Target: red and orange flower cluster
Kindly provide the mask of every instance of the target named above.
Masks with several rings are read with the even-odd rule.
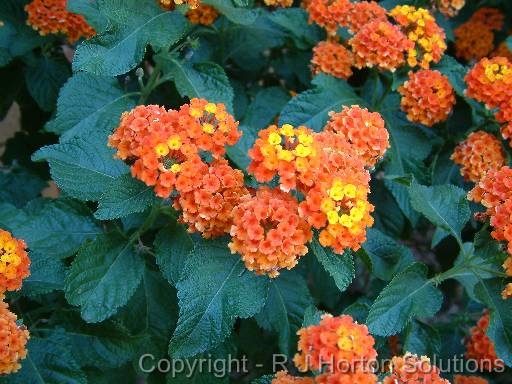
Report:
[[[446,49],[445,36],[443,29],[439,27],[428,10],[411,6],[396,6],[389,14],[394,24],[387,18],[388,14],[386,10],[373,1],[350,2],[349,0],[311,0],[307,6],[310,22],[314,22],[325,28],[330,36],[334,36],[340,27],[346,28],[354,36],[348,41],[352,54],[340,43],[322,43],[316,48],[312,72],[316,73],[320,71],[335,75],[334,67],[344,68],[337,77],[346,78],[351,75],[350,65],[360,68],[367,67],[377,67],[382,70],[388,70],[393,71],[402,66],[407,62],[412,67],[418,66],[429,69],[430,63],[438,63]]]
[[[463,7],[464,7],[466,0],[431,0],[432,5],[437,9],[443,14],[448,17],[452,17],[456,16]]]
[[[416,354],[407,353],[403,356],[396,356],[392,358],[390,369],[390,374],[384,379],[383,384],[413,384],[420,383],[443,384],[451,384],[448,380],[441,378],[439,368],[431,364],[430,359],[425,356],[418,357]]]
[[[417,72],[409,72],[409,79],[397,89],[402,96],[401,101],[401,109],[407,114],[407,118],[412,122],[419,123],[430,126],[440,122],[446,121],[455,103],[455,96],[454,91],[447,77],[435,70],[421,70]]]
[[[21,367],[20,361],[26,357],[26,344],[29,338],[29,333],[23,325],[18,325],[16,315],[10,312],[4,296],[4,292],[18,290],[21,288],[23,279],[29,276],[29,272],[30,260],[26,251],[26,244],[21,240],[16,239],[8,232],[0,229],[0,375],[3,375],[15,372]]]
[[[88,25],[83,16],[68,12],[66,8],[67,4],[67,0],[34,0],[24,8],[28,14],[28,18],[27,23],[30,25],[42,35],[61,33],[66,35],[69,43],[74,43],[81,38],[89,38],[95,35],[94,29]]]
[[[489,384],[489,383],[486,379],[476,376],[469,376],[455,375],[454,378],[454,384]]]
[[[467,350],[466,355],[466,359],[473,359],[479,362],[479,366],[484,370],[490,372],[497,368],[504,368],[504,362],[497,357],[494,347],[494,343],[489,338],[486,334],[487,328],[488,330],[490,320],[489,313],[486,312],[478,321],[475,327],[471,328],[469,337],[466,342],[466,346]]]
[[[196,7],[192,7],[187,11],[186,16],[192,24],[198,24],[207,26],[213,24],[219,16],[218,11],[213,7],[209,5],[204,4],[200,4]]]
[[[313,74],[324,73],[331,75],[336,78],[347,79],[353,74],[352,67],[354,64],[354,58],[352,52],[342,44],[334,41],[323,41],[313,48],[313,57],[311,61]]]

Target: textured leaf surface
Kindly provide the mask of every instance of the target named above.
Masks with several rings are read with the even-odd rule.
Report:
[[[23,284],[20,293],[22,295],[31,296],[35,295],[46,294],[55,290],[62,290],[64,286],[64,282],[66,269],[63,262],[50,257],[44,254],[34,252],[30,252],[29,256],[31,261],[30,270],[30,275],[23,280]]]
[[[178,324],[170,343],[169,353],[173,358],[190,357],[213,348],[218,345],[230,335],[232,328],[237,317],[246,318],[257,314],[264,304],[268,288],[267,278],[258,277],[251,272],[247,271],[239,256],[230,254],[225,241],[211,241],[197,243],[192,254],[187,259],[181,279],[177,285],[180,310]]]
[[[403,350],[422,356],[438,356],[440,351],[441,339],[439,332],[434,328],[427,324],[416,321],[412,321],[406,330]]]
[[[141,257],[135,253],[132,245],[125,239],[116,235],[103,235],[94,241],[83,246],[71,266],[70,272],[66,279],[66,298],[70,304],[80,306],[81,315],[84,320],[91,323],[98,322],[108,318],[117,312],[119,308],[125,305],[131,297],[140,283],[144,269],[144,263]]]
[[[372,334],[383,336],[389,336],[399,333],[409,322],[413,318],[431,317],[435,315],[441,306],[443,298],[442,294],[427,277],[427,267],[419,263],[414,263],[393,278],[393,279],[381,292],[371,307],[367,320],[367,324]]]
[[[352,281],[355,276],[355,269],[353,257],[351,252],[346,252],[342,255],[337,255],[329,248],[321,246],[316,236],[311,243],[311,248],[317,259],[324,268],[334,280],[336,285],[341,292],[345,291]]]
[[[239,7],[234,7],[233,1],[229,0],[204,0],[203,3],[213,6],[218,12],[226,16],[231,22],[238,24],[249,25],[253,23],[261,12],[257,9],[251,9]]]

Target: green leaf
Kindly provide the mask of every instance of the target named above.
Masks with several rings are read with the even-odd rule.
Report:
[[[73,262],[65,283],[66,298],[71,305],[80,306],[81,315],[84,320],[91,323],[99,322],[108,318],[117,312],[120,307],[124,306],[133,295],[141,280],[144,269],[143,259],[135,252],[131,243],[118,235],[111,234],[98,237],[95,241],[84,245]]]
[[[328,113],[332,111],[340,112],[343,106],[359,105],[363,107],[366,103],[356,95],[352,87],[346,81],[322,74],[319,74],[313,81],[314,88],[301,93],[291,99],[289,103],[282,110],[279,121],[280,125],[287,123],[296,126],[303,125],[318,131],[322,130],[328,119]]]
[[[48,337],[43,338],[32,336],[28,342],[27,346],[28,354],[25,360],[21,362],[21,370],[16,373],[0,378],[0,383],[19,384],[86,384],[87,380],[69,347],[69,339],[62,330],[51,333]]]
[[[347,307],[343,309],[342,313],[349,315],[356,321],[360,323],[364,323],[369,313],[371,305],[371,301],[365,298],[366,297],[362,297]]]
[[[67,10],[70,12],[82,15],[86,19],[87,23],[95,29],[97,33],[104,31],[107,26],[108,22],[104,15],[100,12],[98,0],[67,0]]]
[[[433,285],[432,281],[427,278],[428,268],[424,265],[420,263],[413,263],[406,269],[395,276],[392,280],[381,292],[371,307],[367,320],[367,324],[372,334],[383,336],[390,336],[398,333],[409,323],[412,318],[420,318],[433,316],[437,313],[441,306],[443,299],[442,293]]]
[[[296,333],[302,324],[306,308],[312,305],[312,299],[305,280],[295,271],[284,271],[276,278],[270,281],[268,296],[265,305],[260,313],[256,315],[256,319],[259,325],[266,330],[273,331],[278,334],[280,351],[285,354],[289,355],[296,350],[296,344],[297,340]]]
[[[307,327],[312,325],[316,325],[321,321],[321,317],[323,313],[323,312],[319,310],[314,306],[312,304],[312,306],[307,307],[304,313],[304,319],[303,317],[302,327]]]
[[[512,37],[508,37],[506,40],[506,43],[509,50],[512,51]]]
[[[507,300],[503,300],[500,293],[504,287],[501,279],[496,279],[492,280],[482,280],[475,288],[475,294],[479,300],[487,306],[490,310],[490,322],[486,333],[493,342],[497,356],[504,361],[507,366],[512,366],[512,307]]]
[[[248,318],[258,313],[263,306],[268,289],[268,280],[263,277],[258,277],[252,272],[246,270],[240,256],[230,254],[225,241],[198,241],[192,253],[187,259],[181,278],[177,285],[180,310],[180,314],[177,326],[169,346],[169,354],[175,358],[191,357],[197,354],[211,349],[223,342],[230,334],[236,318]]]
[[[231,21],[236,24],[249,25],[253,23],[261,13],[261,9],[250,9],[239,7],[234,7],[232,0],[203,0],[202,3],[212,6],[220,13],[224,15]]]
[[[407,328],[405,332],[405,337],[403,345],[403,350],[422,356],[439,356],[441,345],[441,337],[438,331],[430,325],[417,321],[412,321]]]
[[[269,15],[270,20],[278,25],[287,32],[288,36],[293,40],[297,48],[306,50],[311,48],[319,42],[323,37],[322,29],[315,24],[310,24],[308,21],[308,14],[303,8],[278,8]]]
[[[25,79],[28,91],[40,107],[42,109],[46,111],[52,111],[55,106],[60,88],[66,81],[70,74],[67,63],[62,59],[55,59],[44,56],[26,60],[27,64],[25,71]]]
[[[56,290],[63,290],[66,269],[63,262],[55,259],[43,254],[35,252],[31,252],[29,256],[31,261],[30,270],[30,275],[24,279],[20,294],[24,296],[31,296],[47,294]]]
[[[29,201],[39,196],[43,188],[47,186],[46,182],[36,175],[21,168],[16,168],[7,173],[0,172],[0,201],[7,202],[13,204],[17,207],[22,207]]]
[[[171,56],[162,54],[156,57],[157,62],[162,63],[165,78],[172,79],[175,83],[177,89],[182,97],[195,98],[203,98],[211,102],[224,104],[229,112],[233,114],[233,103],[234,93],[228,78],[223,68],[217,64],[213,63],[193,63],[178,60]]]
[[[83,242],[89,239],[93,239],[103,231],[90,218],[86,209],[81,205],[65,200],[50,200],[45,202],[40,209],[25,208],[27,215],[21,222],[13,224],[12,229],[16,237],[23,239],[27,243],[29,250],[54,258],[65,258],[75,253]]]
[[[430,221],[435,225],[447,231],[461,242],[461,232],[464,227],[470,218],[470,211],[465,191],[452,185],[444,185],[428,187],[419,184],[414,181],[409,190],[412,205],[414,209],[421,213]]]
[[[161,229],[157,235],[154,243],[156,254],[156,261],[165,278],[175,287],[179,280],[186,261],[192,251],[194,244],[190,236],[187,232],[184,226],[174,222]]]
[[[99,144],[96,137],[82,138],[77,137],[63,143],[43,147],[32,156],[34,161],[47,160],[50,166],[50,172],[54,181],[65,192],[71,196],[83,200],[101,200],[105,191],[109,192],[108,187],[117,181],[117,177],[127,172],[127,166],[121,161],[113,158],[114,151],[106,146],[106,142]]]
[[[345,291],[352,281],[355,276],[355,269],[353,257],[351,252],[346,252],[342,255],[335,254],[331,248],[321,246],[316,236],[312,239],[311,248],[316,257],[319,262],[334,280],[336,285],[341,292]]]
[[[94,215],[97,219],[104,220],[110,220],[122,217],[128,216],[129,214],[142,212],[148,207],[156,203],[158,200],[155,195],[152,187],[148,186],[142,182],[133,178],[130,174],[124,174],[110,182],[105,191],[99,200],[98,208]]]
[[[168,48],[182,37],[187,27],[187,22],[182,14],[175,12],[162,12],[157,2],[150,0],[106,0],[99,3],[99,10],[109,21],[109,29],[82,43],[76,50],[73,61],[73,70],[90,72],[100,75],[114,76],[123,74],[135,68],[142,59],[148,44],[156,51]]]
[[[48,131],[61,135],[61,141],[68,140],[75,136],[87,137],[101,133],[105,136],[97,139],[105,139],[119,123],[119,118],[122,112],[132,109],[135,105],[130,98],[132,94],[123,93],[116,78],[95,75],[86,73],[77,73],[70,78],[62,88],[59,94],[56,117],[45,126]]]
[[[411,250],[407,247],[398,243],[392,238],[373,228],[367,228],[367,241],[362,245],[363,249],[371,260],[372,268],[372,273],[379,279],[387,281],[391,280],[396,274],[404,269],[414,261],[414,257]]]

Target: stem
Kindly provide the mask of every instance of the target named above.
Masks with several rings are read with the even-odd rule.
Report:
[[[138,240],[142,234],[143,234],[149,229],[150,229],[160,212],[160,208],[159,204],[152,206],[151,210],[149,214],[143,224],[130,236],[129,243],[132,244]]]
[[[157,62],[149,78],[147,83],[141,91],[141,95],[139,99],[139,104],[144,104],[147,99],[155,87],[156,82],[161,71],[161,66],[160,62]]]

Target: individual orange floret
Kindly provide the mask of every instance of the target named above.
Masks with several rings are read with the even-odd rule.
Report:
[[[454,378],[454,383],[452,384],[488,384],[488,382],[486,379],[476,376],[469,376],[455,375]]]
[[[512,64],[506,58],[500,57],[484,58],[480,61],[469,71],[465,77],[465,81],[467,85],[466,95],[480,102],[485,103],[487,108],[492,109],[497,107],[504,103],[509,102],[512,97]]]
[[[349,32],[353,33],[357,33],[363,26],[372,21],[378,20],[383,21],[387,20],[387,10],[374,1],[362,1],[353,3],[353,6],[349,9],[344,18],[340,23],[343,26],[348,28]]]
[[[349,107],[344,106],[342,111],[337,113],[333,112],[329,113],[330,119],[323,130],[341,135],[350,145],[352,150],[369,166],[374,166],[384,155],[389,146],[389,133],[385,127],[385,123],[379,112],[370,112],[367,108],[362,108],[356,105]]]
[[[454,91],[447,77],[436,70],[420,70],[417,73],[409,72],[409,79],[397,89],[401,95],[401,108],[407,115],[409,121],[423,124],[429,127],[441,122],[446,121],[455,103],[455,96]]]
[[[347,369],[346,372],[330,373],[325,373],[320,375],[315,378],[315,383],[318,384],[377,384],[378,378],[374,373],[363,370],[357,371],[352,371],[351,369]]]
[[[95,35],[94,29],[88,25],[85,19],[80,15],[68,12],[66,8],[67,4],[67,0],[34,0],[24,7],[28,14],[27,23],[30,25],[42,35],[58,33],[62,33],[66,35],[70,43],[74,43],[82,37],[89,38]]]
[[[495,369],[504,367],[504,362],[497,357],[494,347],[494,343],[489,338],[486,334],[486,332],[489,326],[490,317],[487,311],[478,322],[475,327],[471,328],[470,332],[470,336],[467,340],[466,345],[467,350],[466,354],[466,358],[476,360],[479,364],[479,368],[485,371],[492,371]]]
[[[176,6],[174,0],[158,0],[160,6],[165,9],[168,10],[174,10]]]
[[[355,65],[359,68],[376,66],[380,69],[394,71],[399,67],[405,64],[405,53],[414,48],[414,43],[403,34],[398,27],[393,25],[387,21],[375,20],[362,27],[349,42],[355,57]]]
[[[508,283],[505,287],[501,294],[503,299],[503,300],[507,300],[511,298],[512,298],[512,283]]]
[[[354,63],[353,53],[344,46],[345,45],[332,41],[323,41],[318,43],[318,45],[313,48],[313,57],[311,61],[313,74],[325,73],[341,79],[348,79],[352,74],[352,67]]]
[[[456,16],[459,12],[465,5],[465,0],[431,0],[432,5],[436,8],[443,14],[448,17],[452,17]]]
[[[247,268],[257,274],[266,274],[272,278],[279,275],[279,270],[283,268],[292,269],[297,263],[299,258],[307,254],[308,250],[305,244],[312,240],[311,228],[307,221],[298,215],[298,203],[295,197],[278,189],[271,189],[267,187],[261,187],[256,191],[255,196],[242,196],[241,203],[232,210],[233,224],[230,232],[231,240],[229,247],[232,253],[239,252]]]
[[[295,377],[290,375],[285,371],[279,371],[281,372],[277,372],[276,376],[272,380],[271,384],[315,384],[315,380],[313,378],[307,377]]]
[[[512,169],[507,166],[504,166],[497,170],[489,170],[468,194],[468,199],[477,203],[481,203],[484,207],[488,208],[487,214],[491,215],[494,211],[494,208],[503,203],[512,196]]]
[[[505,17],[503,13],[499,9],[487,7],[483,7],[478,10],[471,16],[470,21],[479,22],[484,23],[488,27],[493,30],[499,31],[503,28]]]
[[[310,0],[306,5],[306,9],[309,14],[309,21],[310,23],[314,22],[325,29],[329,35],[335,35],[340,25],[340,21],[343,22],[354,5],[348,0]]]
[[[451,158],[455,163],[461,166],[460,172],[466,181],[478,182],[489,170],[498,170],[504,165],[506,161],[504,152],[500,141],[493,135],[484,131],[477,131],[472,133],[463,141],[457,145]]]
[[[403,356],[396,356],[392,358],[390,370],[390,375],[384,379],[383,384],[415,384],[419,383],[442,384],[450,384],[449,381],[440,377],[440,370],[436,366],[432,365],[429,358],[425,356],[418,357],[416,354],[407,353]]]
[[[287,191],[297,188],[297,183],[303,184],[310,187],[314,181],[314,171],[318,166],[319,162],[317,149],[314,140],[314,135],[312,130],[303,126],[295,128],[289,124],[283,124],[280,128],[275,125],[272,125],[265,129],[260,131],[256,140],[252,148],[248,152],[249,156],[252,160],[248,167],[248,172],[253,174],[258,182],[267,182],[272,180],[275,175],[279,175],[280,179],[280,187],[283,191]]]
[[[30,260],[27,251],[25,241],[16,239],[7,231],[0,229],[0,293],[7,291],[12,291],[19,290],[22,284],[22,280],[30,275],[29,269],[30,265]]]
[[[0,293],[0,375],[5,375],[13,373],[19,370],[21,367],[20,361],[24,359],[27,354],[26,345],[29,338],[29,333],[25,326],[17,324],[17,316],[9,310],[8,305],[4,301],[5,297]]]
[[[180,219],[183,223],[188,224],[190,232],[197,232],[201,233],[203,237],[207,238],[219,236],[229,233],[233,220],[231,213],[234,207],[240,202],[241,198],[249,194],[248,190],[244,186],[244,177],[242,172],[229,166],[228,162],[224,159],[214,161],[209,167],[206,174],[202,175],[201,183],[196,186],[193,190],[181,194],[174,200],[174,207],[182,212]]]
[[[190,139],[191,143],[195,145],[199,150],[211,152],[214,157],[220,157],[224,155],[226,150],[224,146],[236,144],[242,135],[242,132],[238,130],[238,123],[231,114],[226,111],[224,104],[220,103],[211,103],[204,99],[192,98],[190,103],[182,106],[179,111],[179,121],[180,129],[186,132]]]
[[[512,62],[512,52],[508,47],[506,41],[502,41],[498,46],[495,51],[490,55],[493,57],[505,57],[510,62]]]
[[[298,352],[294,358],[294,362],[298,369],[303,372],[310,370],[318,371],[322,369],[332,373],[338,372],[357,371],[369,372],[371,366],[375,361],[377,353],[374,348],[375,340],[368,332],[367,327],[354,321],[351,316],[345,315],[334,317],[329,314],[324,314],[319,324],[300,329],[297,333],[299,335]]]
[[[213,24],[217,18],[218,18],[219,14],[215,8],[211,6],[203,4],[201,4],[196,8],[191,8],[187,11],[186,16],[192,24],[199,24],[207,26]]]
[[[467,61],[478,60],[488,55],[494,49],[494,34],[490,28],[485,24],[479,21],[469,21],[462,24],[454,30],[455,42],[455,55],[457,58],[461,58]]]
[[[422,68],[428,69],[431,63],[436,63],[440,61],[447,47],[446,42],[446,37],[443,29],[436,23],[435,19],[427,9],[406,5],[398,5],[388,14],[403,28],[408,39],[415,45],[408,50],[408,56],[407,61],[409,66],[413,67],[418,65]]]

